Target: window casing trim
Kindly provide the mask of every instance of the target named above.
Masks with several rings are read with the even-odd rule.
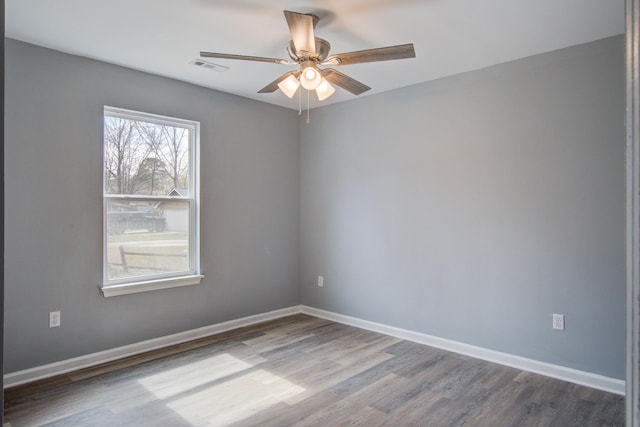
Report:
[[[190,196],[126,195],[107,194],[104,181],[102,186],[103,192],[103,273],[102,284],[100,288],[105,297],[199,284],[204,277],[200,272],[200,190],[199,181],[200,173],[199,168],[200,122],[107,106],[104,106],[103,117],[108,116],[132,120],[139,120],[155,124],[184,127],[190,130],[189,147],[190,152],[189,167],[191,171],[189,181]],[[189,270],[172,272],[162,274],[114,279],[107,279],[107,205],[110,200],[161,201],[181,201],[189,203]],[[104,140],[103,142],[103,169],[104,167]]]
[[[157,290],[170,288],[187,286],[200,284],[204,276],[202,275],[188,275],[176,277],[142,281],[111,285],[100,287],[104,297],[109,297]]]

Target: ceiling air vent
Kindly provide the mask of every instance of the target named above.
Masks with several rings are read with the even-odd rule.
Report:
[[[219,72],[223,72],[229,69],[229,67],[202,60],[203,59],[195,59],[189,62],[189,64],[191,64],[204,68]]]

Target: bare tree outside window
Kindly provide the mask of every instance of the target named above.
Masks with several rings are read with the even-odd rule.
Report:
[[[179,189],[188,190],[188,169],[189,165],[188,136],[186,129],[172,126],[160,125],[138,122],[137,127],[139,133],[152,151],[153,155],[163,166],[163,171],[171,187],[175,189]]]
[[[182,194],[189,189],[189,140],[188,129],[179,127],[109,116],[105,116],[104,127],[105,157],[105,191],[109,194],[121,194],[168,195],[173,189],[181,189]]]

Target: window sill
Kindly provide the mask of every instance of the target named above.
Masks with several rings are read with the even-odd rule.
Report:
[[[104,297],[109,297],[164,289],[178,287],[194,285],[200,284],[204,276],[202,275],[191,275],[174,278],[169,278],[145,281],[135,282],[124,284],[105,286],[101,288]]]

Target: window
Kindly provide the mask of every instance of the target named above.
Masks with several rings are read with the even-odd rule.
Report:
[[[110,107],[104,107],[104,151],[103,174],[104,227],[103,234],[103,292],[106,297],[158,289],[196,284],[200,282],[198,225],[199,221],[198,161],[199,123]]]

